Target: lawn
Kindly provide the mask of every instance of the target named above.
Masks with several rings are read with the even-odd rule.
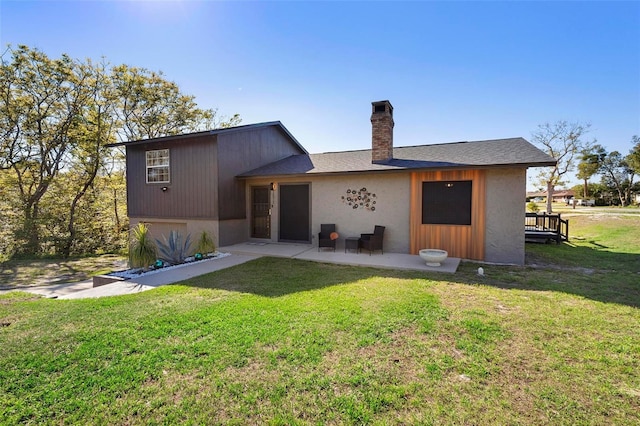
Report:
[[[16,424],[398,424],[640,424],[640,240],[626,237],[640,230],[640,222],[617,218],[606,225],[581,219],[571,220],[576,237],[570,244],[527,246],[530,265],[525,268],[484,265],[485,277],[477,276],[475,263],[462,263],[456,275],[429,274],[332,265],[278,258],[264,258],[177,284],[133,295],[92,300],[49,300],[18,292],[0,296],[0,424]]]

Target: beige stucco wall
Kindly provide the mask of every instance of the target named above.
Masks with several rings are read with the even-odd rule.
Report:
[[[361,233],[373,232],[374,226],[381,225],[386,227],[384,238],[384,250],[390,252],[409,253],[409,231],[410,179],[408,174],[388,174],[369,174],[291,178],[276,180],[253,180],[248,183],[248,188],[252,185],[264,185],[274,181],[278,183],[306,183],[310,184],[311,210],[311,226],[312,244],[316,246],[321,223],[334,223],[340,236],[336,250],[344,250],[344,237],[359,237]],[[368,192],[375,193],[375,211],[361,208],[354,209],[342,200],[342,196],[347,196],[347,189],[353,189],[357,191],[365,187]],[[279,233],[278,224],[278,191],[277,186],[273,196],[272,223],[272,241],[277,242]],[[250,218],[250,210],[246,214]],[[246,205],[251,206],[249,200]]]
[[[197,242],[202,232],[205,231],[212,237],[217,247],[220,245],[218,220],[187,220],[165,219],[137,217],[130,217],[130,227],[133,228],[140,222],[146,223],[150,231],[152,238],[162,240],[162,235],[168,236],[172,230],[177,231],[185,237],[190,234],[191,238],[191,249],[195,250]]]
[[[523,265],[525,258],[524,219],[525,212],[526,182],[526,169],[520,168],[511,168],[507,169],[492,169],[486,171],[486,223],[485,246],[485,261],[490,262]]]

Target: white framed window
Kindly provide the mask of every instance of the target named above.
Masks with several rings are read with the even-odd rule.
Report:
[[[146,151],[146,183],[170,183],[170,158],[169,149],[163,149],[161,150]]]

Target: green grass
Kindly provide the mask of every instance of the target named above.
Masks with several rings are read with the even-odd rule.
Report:
[[[626,232],[608,238],[614,228],[633,230],[637,224],[619,220],[601,232],[596,224],[572,220],[572,227],[583,232],[586,239],[573,245],[527,245],[538,265],[524,268],[484,265],[485,277],[475,275],[477,264],[463,263],[455,275],[428,274],[324,264],[287,259],[263,258],[212,274],[135,295],[89,300],[47,300],[23,293],[10,293],[0,297],[0,423],[7,424],[526,424],[638,424],[640,420],[640,273],[627,258],[639,259],[640,241],[625,242],[624,250],[615,248]]]

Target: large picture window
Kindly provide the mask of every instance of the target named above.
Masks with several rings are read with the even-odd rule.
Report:
[[[170,164],[169,149],[164,149],[160,150],[146,151],[146,183],[168,183],[170,180]]]
[[[472,181],[439,181],[435,182],[423,182],[422,189],[422,224],[471,225],[471,210],[472,188]]]

